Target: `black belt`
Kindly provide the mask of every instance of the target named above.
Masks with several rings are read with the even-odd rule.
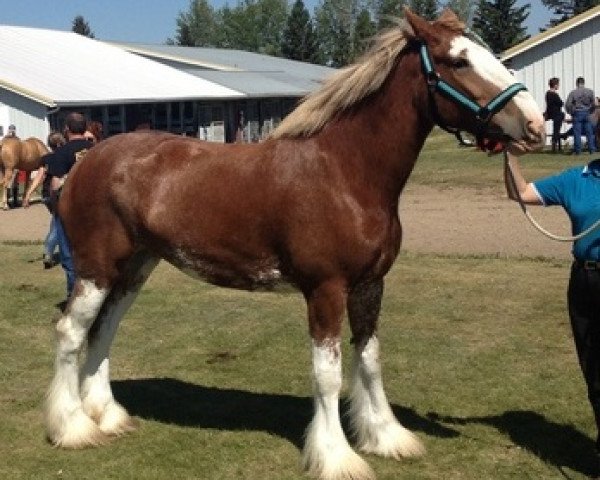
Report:
[[[600,261],[592,260],[580,260],[576,259],[575,261],[575,265],[586,270],[600,270]]]

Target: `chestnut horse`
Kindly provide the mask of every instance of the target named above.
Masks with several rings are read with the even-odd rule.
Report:
[[[5,137],[0,145],[0,151],[1,175],[0,177],[1,201],[0,205],[2,209],[8,210],[8,203],[7,192],[14,182],[15,170],[22,170],[27,172],[27,184],[29,182],[29,173],[39,168],[41,158],[50,151],[42,141],[36,138],[32,137],[22,140],[16,137]],[[15,193],[14,197],[16,200],[17,196]],[[25,191],[28,188],[26,183]]]
[[[382,383],[377,327],[385,276],[398,254],[401,238],[398,204],[401,191],[434,123],[475,133],[497,131],[512,141],[512,149],[524,151],[542,148],[545,122],[534,100],[490,52],[464,35],[463,26],[450,10],[431,23],[406,10],[406,22],[376,38],[373,47],[358,63],[341,70],[286,118],[269,139],[259,144],[214,144],[164,133],[137,132],[115,136],[95,146],[69,175],[58,208],[72,246],[77,278],[74,293],[57,325],[57,352],[54,377],[45,404],[46,435],[54,445],[71,448],[96,445],[134,429],[134,421],[112,395],[109,379],[109,350],[120,320],[161,258],[190,274],[222,286],[249,289],[267,287],[285,280],[302,292],[307,304],[314,385],[314,416],[307,431],[303,455],[304,466],[311,475],[324,479],[372,479],[373,470],[350,446],[341,426],[338,403],[342,383],[340,334],[345,310],[348,315],[354,348],[349,417],[358,450],[395,458],[419,455],[425,450],[418,438],[399,423],[389,405]],[[469,107],[484,102],[484,114]]]

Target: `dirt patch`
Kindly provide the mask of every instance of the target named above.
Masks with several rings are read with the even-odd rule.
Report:
[[[516,203],[509,201],[501,190],[480,190],[465,188],[437,189],[429,187],[409,185],[403,194],[400,204],[400,216],[404,230],[403,251],[450,254],[494,254],[510,256],[538,256],[562,258],[569,258],[571,244],[551,240],[541,234],[529,224]],[[0,240],[41,241],[46,236],[50,215],[42,204],[35,204],[27,209],[19,208],[8,211],[0,211]],[[530,210],[543,226],[555,233],[566,235],[570,234],[568,218],[560,208],[544,208],[534,207]]]
[[[554,241],[541,234],[527,220],[517,203],[507,199],[506,193],[501,190],[480,190],[464,188],[455,188],[442,190],[420,186],[411,188],[410,184],[403,194],[400,204],[400,217],[404,230],[403,248],[408,251],[437,253],[484,254],[494,254],[516,256],[538,256],[562,258],[570,258],[571,243]],[[530,207],[530,212],[542,226],[553,233],[561,235],[570,235],[570,223],[567,216],[561,208]]]

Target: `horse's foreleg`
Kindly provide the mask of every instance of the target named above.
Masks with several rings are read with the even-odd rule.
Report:
[[[107,435],[118,436],[134,430],[137,426],[125,409],[114,399],[110,386],[109,373],[109,351],[120,321],[135,299],[145,281],[158,263],[159,259],[140,254],[130,260],[126,269],[113,287],[88,335],[87,357],[81,372],[81,396],[85,413],[97,423],[101,431]]]
[[[383,279],[358,286],[351,291],[348,297],[348,314],[355,346],[350,403],[350,422],[358,447],[362,451],[398,459],[402,457],[418,456],[424,453],[424,448],[418,438],[398,422],[393,413],[386,397],[383,386],[380,361],[379,342],[376,335],[377,324],[383,291]]]
[[[107,296],[108,290],[97,288],[92,281],[77,281],[72,299],[65,312],[56,324],[57,340],[57,351],[55,365],[55,375],[48,391],[45,406],[45,422],[48,439],[55,445],[70,448],[81,448],[105,443],[107,438],[93,421],[83,411],[80,395],[78,358],[83,348],[87,333]]]
[[[357,455],[349,445],[342,429],[339,413],[339,395],[342,384],[342,364],[340,343],[341,323],[344,309],[345,295],[344,285],[333,283],[320,286],[307,296],[312,344],[313,377],[314,385],[314,416],[307,430],[303,458],[304,467],[311,475],[324,480],[354,480],[373,479],[374,475],[368,464]]]

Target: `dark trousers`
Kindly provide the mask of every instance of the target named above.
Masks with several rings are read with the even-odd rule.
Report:
[[[562,151],[561,138],[561,129],[563,121],[565,116],[563,112],[561,112],[553,118],[551,118],[552,122],[552,135],[551,139],[552,145],[552,151]]]
[[[592,407],[598,431],[600,431],[600,270],[588,270],[576,261],[572,266],[568,292],[568,309],[576,348],[580,366],[587,385],[588,397]],[[600,438],[596,443],[596,447],[600,452]]]

